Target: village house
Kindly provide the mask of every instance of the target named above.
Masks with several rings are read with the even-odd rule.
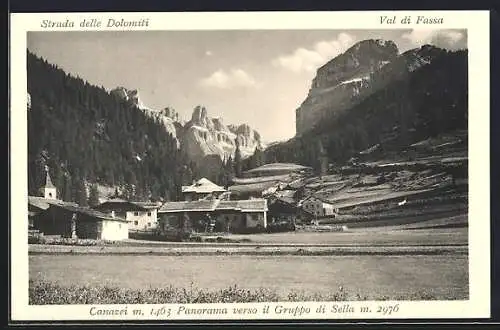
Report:
[[[40,214],[48,209],[52,205],[68,205],[77,206],[77,204],[73,203],[64,202],[60,200],[54,199],[48,199],[44,197],[34,196],[28,196],[28,229],[35,229],[35,225],[34,222],[36,217]]]
[[[158,216],[157,212],[160,206],[160,205],[156,203],[127,201],[125,200],[116,198],[108,200],[94,207],[94,209],[108,214],[114,216],[122,218],[128,221],[128,231],[152,231],[158,226]]]
[[[46,168],[46,177],[44,186],[41,187],[40,192],[41,196],[28,196],[28,229],[37,231],[46,235],[54,235],[63,237],[114,240],[128,239],[128,225],[125,219],[115,217],[87,208],[80,207],[75,203],[63,201],[58,198],[57,189],[52,182],[49,173],[48,168]]]
[[[161,232],[166,232],[172,229],[181,227],[200,232],[211,230],[215,231],[242,232],[253,229],[260,229],[264,230],[267,226],[267,201],[263,199],[241,200],[235,201],[221,200],[215,199],[213,200],[187,201],[177,202],[166,202],[159,210],[159,228]]]
[[[206,178],[203,178],[199,180],[194,182],[189,186],[182,186],[182,192],[184,201],[196,201],[201,199],[210,198],[208,197],[218,198],[222,194],[228,191],[222,187],[217,185]]]
[[[62,204],[66,203],[58,199],[56,187],[52,183],[49,173],[48,168],[46,168],[46,174],[45,183],[40,189],[40,196],[28,196],[28,228],[33,230],[34,226],[34,220],[36,216],[49,208],[53,204]],[[77,205],[72,203],[70,204]]]
[[[128,239],[128,224],[126,220],[121,218],[115,217],[87,208],[80,207],[70,203],[51,203],[47,209],[41,212],[34,217],[34,227],[45,235],[56,235],[61,237],[89,239],[108,240],[114,241]]]
[[[311,214],[316,217],[326,217],[331,216],[335,217],[336,213],[336,210],[333,204],[327,201],[314,196],[310,196],[302,201],[301,206],[304,211]]]
[[[284,223],[294,224],[301,219],[296,203],[288,199],[280,197],[269,199],[268,204],[268,225]]]
[[[264,230],[268,226],[267,219],[267,199],[249,199],[251,200],[221,201],[216,208],[215,213],[218,223],[226,226],[230,232],[243,232],[249,229],[259,229]]]

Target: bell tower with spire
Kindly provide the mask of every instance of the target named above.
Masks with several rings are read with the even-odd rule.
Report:
[[[41,192],[42,192],[44,198],[49,199],[57,199],[57,190],[55,186],[53,184],[50,177],[48,167],[45,167],[46,176],[45,185],[41,188]]]

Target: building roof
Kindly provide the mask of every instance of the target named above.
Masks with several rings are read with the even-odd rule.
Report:
[[[123,222],[127,222],[128,221],[124,219],[119,217],[113,217],[109,215],[95,210],[90,208],[85,208],[72,204],[53,204],[50,206],[54,207],[61,208],[68,211],[86,215],[99,219],[115,221]]]
[[[77,204],[75,203],[66,202],[61,200],[53,199],[48,199],[43,197],[35,196],[28,196],[28,205],[29,205],[33,206],[42,210],[46,210],[47,209],[52,205],[70,205],[77,206]]]
[[[161,213],[175,212],[190,211],[199,211],[201,212],[206,211],[206,212],[215,210],[215,206],[220,201],[216,200],[200,200],[198,201],[191,201],[171,202],[167,202],[162,205],[158,212]]]
[[[118,205],[123,206],[131,210],[144,210],[157,209],[161,206],[157,204],[152,202],[145,202],[129,201],[122,199],[118,198],[114,198],[105,201],[95,207],[94,208],[94,209],[98,209],[105,208],[108,206]]]
[[[216,210],[220,210],[229,209],[244,211],[267,211],[267,201],[264,199],[250,199],[248,200],[223,201],[222,201],[217,205]]]
[[[161,205],[160,203],[160,205],[156,203],[152,202],[132,202],[132,203],[141,207],[145,209],[158,209]]]
[[[267,201],[264,199],[252,199],[248,200],[238,200],[234,201],[212,200],[187,201],[179,202],[165,202],[158,212],[161,213],[194,212],[209,212],[217,210],[233,210],[250,212],[254,211],[258,212],[263,211],[267,211]]]
[[[223,192],[227,190],[222,187],[217,185],[209,180],[205,178],[202,178],[194,183],[193,185],[189,186],[183,186],[182,188],[182,192],[185,193],[189,192],[202,193]]]
[[[45,186],[43,187],[48,188],[56,188],[53,184],[50,177],[49,172],[47,169],[46,174],[46,179]]]
[[[265,199],[252,199],[248,200],[239,200],[237,204],[238,208],[239,208],[243,211],[260,211],[267,210],[267,200]]]

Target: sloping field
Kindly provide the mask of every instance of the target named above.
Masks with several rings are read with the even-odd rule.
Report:
[[[280,175],[268,176],[249,178],[233,178],[232,180],[235,185],[242,185],[249,184],[266,182],[273,181],[287,182],[293,180],[293,178],[288,174],[284,174],[286,175]]]
[[[428,220],[429,221],[423,221],[416,223],[398,226],[397,229],[406,230],[412,230],[416,229],[423,230],[421,229],[440,228],[467,227],[468,225],[468,215],[457,215],[459,216],[454,216]]]
[[[279,181],[268,181],[264,182],[254,183],[248,184],[234,185],[229,187],[229,191],[236,193],[243,193],[254,192],[259,191],[259,192],[272,187],[279,183]]]
[[[431,191],[433,189],[421,189],[423,190],[407,191],[403,191],[393,192],[395,191],[382,190],[379,192],[375,191],[371,191],[366,193],[356,193],[355,196],[348,196],[351,194],[343,194],[339,196],[335,196],[334,198],[329,198],[328,201],[331,202],[334,208],[341,208],[350,207],[363,204],[367,204],[391,200],[399,198],[402,199],[406,197],[412,196]]]
[[[445,244],[467,244],[468,240],[468,228],[438,229],[428,229],[416,231],[395,230],[380,228],[371,228],[355,229],[344,232],[324,232],[320,233],[295,231],[297,232],[265,234],[239,235],[231,235],[234,239],[249,238],[254,243],[318,244],[361,245],[422,245]]]

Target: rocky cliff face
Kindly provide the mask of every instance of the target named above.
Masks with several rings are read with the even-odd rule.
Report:
[[[201,160],[208,155],[217,155],[221,159],[234,158],[236,147],[236,140],[238,140],[240,146],[240,150],[243,158],[248,157],[254,153],[256,147],[261,145],[260,135],[255,131],[245,124],[238,126],[230,125],[228,126],[224,125],[222,118],[212,118],[208,116],[207,108],[198,105],[193,112],[191,120],[187,122],[183,129],[182,141],[181,143],[184,150],[191,159],[197,161]]]
[[[154,110],[147,107],[141,101],[137,90],[129,90],[123,87],[118,87],[110,92],[133,104],[146,113],[162,121],[167,131],[173,135],[178,141],[178,145],[186,154],[188,158],[199,164],[207,165],[207,162],[211,163],[218,171],[221,166],[212,164],[221,161],[230,157],[234,158],[236,147],[236,139],[239,144],[242,158],[246,158],[252,155],[257,147],[263,147],[261,140],[260,134],[251,128],[246,124],[238,125],[230,125],[226,126],[223,122],[222,118],[213,118],[209,117],[206,107],[199,106],[195,107],[190,120],[185,123],[182,122],[177,112],[173,109],[168,107],[161,110]]]
[[[246,158],[252,155],[257,147],[262,147],[260,136],[257,132],[245,124],[237,126],[233,125],[226,126],[223,122],[222,118],[210,118],[206,108],[198,105],[194,110],[190,121],[185,124],[182,130],[182,135],[181,144],[183,152],[185,152],[189,159],[195,162],[198,166],[199,175],[211,178],[216,177],[220,172],[222,161],[230,157],[234,160],[236,148],[236,143],[239,143],[242,158]]]
[[[328,62],[317,70],[317,74],[313,81],[307,97],[296,111],[296,131],[298,136],[313,128],[316,124],[340,111],[350,108],[389,83],[407,74],[420,66],[427,64],[440,52],[445,51],[428,45],[400,54],[395,43],[391,41],[369,39],[359,42],[340,55]]]

